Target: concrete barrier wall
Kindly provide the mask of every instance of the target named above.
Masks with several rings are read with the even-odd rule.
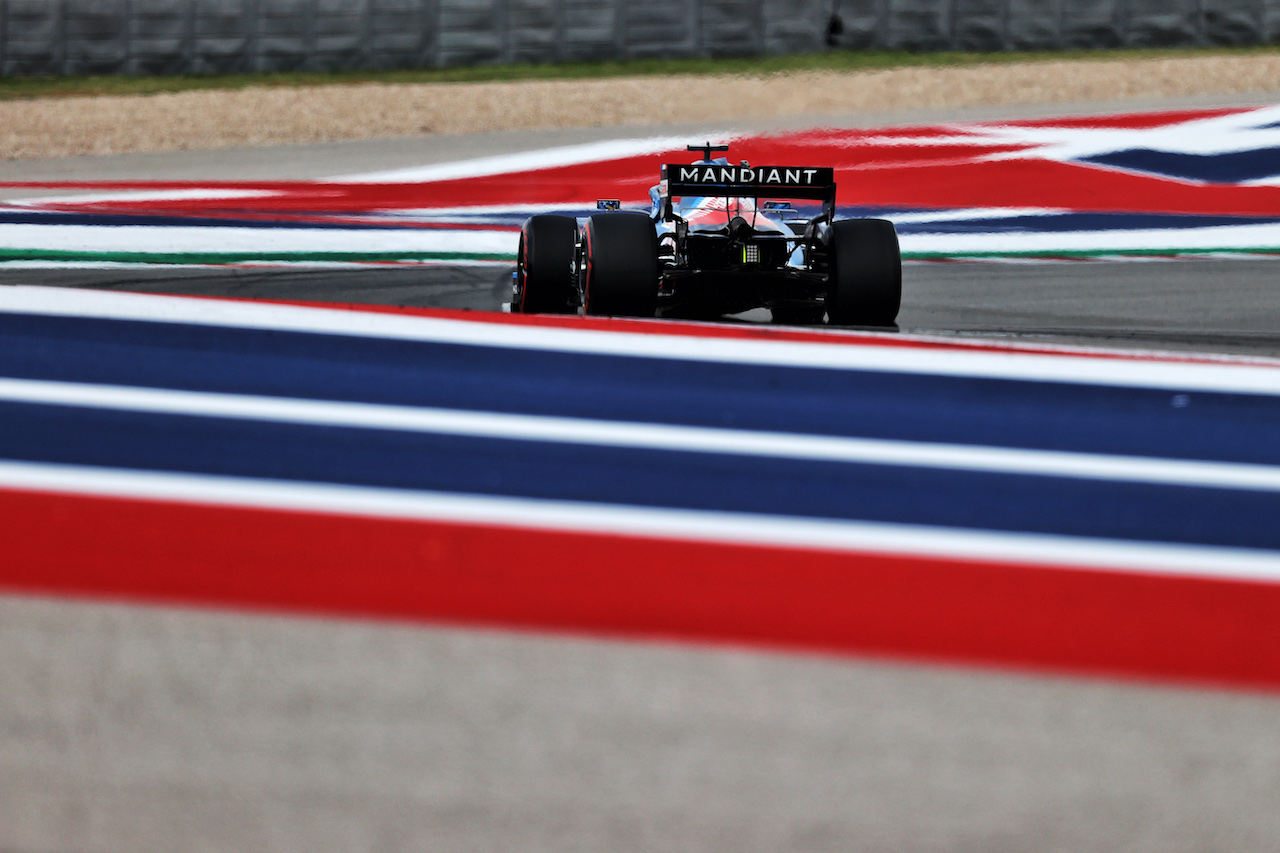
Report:
[[[823,50],[830,45],[851,49],[936,50],[1030,50],[1092,47],[1257,44],[1280,41],[1280,0],[671,0],[196,0],[0,0],[0,72],[5,75],[160,74],[438,67],[491,63],[777,54]]]

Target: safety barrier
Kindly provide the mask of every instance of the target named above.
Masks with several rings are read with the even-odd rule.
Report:
[[[627,58],[781,54],[825,49],[982,50],[1265,43],[1280,40],[1280,0],[645,0],[639,3],[622,0],[0,0],[0,73],[10,75],[135,74],[195,74],[268,71],[378,69]]]

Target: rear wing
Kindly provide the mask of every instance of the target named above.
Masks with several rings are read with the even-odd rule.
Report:
[[[660,195],[666,200],[674,196],[774,197],[817,200],[824,202],[824,214],[833,216],[836,191],[833,168],[826,167],[758,166],[697,163],[693,164],[663,164],[661,171]]]

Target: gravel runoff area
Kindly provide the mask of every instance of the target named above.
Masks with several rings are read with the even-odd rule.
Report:
[[[761,76],[653,76],[591,80],[534,80],[515,82],[422,84],[344,84],[310,87],[258,87],[148,95],[48,98],[0,102],[0,160],[233,147],[480,132],[777,118],[946,107],[950,108],[1207,95],[1242,95],[1280,91],[1279,54],[1003,63],[960,67],[914,67],[856,72],[802,72]]]

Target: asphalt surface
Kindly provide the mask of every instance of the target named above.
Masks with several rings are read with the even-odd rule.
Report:
[[[1280,356],[1280,301],[1274,288],[1280,272],[1280,259],[1213,259],[1035,264],[946,264],[909,266],[904,273],[904,296],[898,324],[905,330],[1048,342]]]
[[[13,598],[0,601],[0,849],[14,853],[57,851],[616,851],[1187,851],[1274,851],[1280,841],[1280,703],[1270,697],[716,649]]]
[[[1274,285],[1280,277],[1280,258],[994,264],[915,263],[906,266],[899,329],[906,332],[1118,347],[1280,356],[1280,299]],[[510,297],[511,267],[446,265],[405,268],[372,267],[365,269],[160,268],[101,270],[12,270],[3,277],[7,283],[111,289],[142,292],[344,303],[361,303],[497,311]],[[755,312],[747,321],[768,321],[767,312]]]
[[[861,660],[401,625],[0,596],[0,852],[17,853],[100,851],[667,851],[1272,851],[1280,849],[1280,701],[1271,695]],[[1208,260],[1129,263],[909,265],[900,324],[903,331],[1280,356],[1280,303],[1275,294],[1277,260]],[[509,270],[492,266],[430,268],[6,270],[3,282],[258,298],[498,309],[509,288]],[[296,150],[200,153],[4,165],[0,179],[238,177],[304,177],[431,162],[468,150],[487,155],[547,141],[525,138],[431,140],[318,146],[313,159]]]

